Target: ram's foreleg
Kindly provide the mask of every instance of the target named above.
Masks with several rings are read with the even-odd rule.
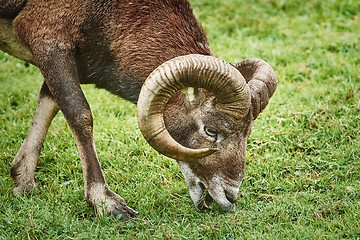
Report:
[[[74,57],[71,51],[63,51],[55,48],[52,53],[46,52],[45,54],[40,52],[35,54],[40,69],[44,75],[45,81],[50,90],[55,101],[61,110],[68,124],[72,131],[76,141],[82,166],[84,182],[85,195],[86,199],[94,208],[100,214],[104,213],[115,215],[120,215],[123,220],[136,216],[137,212],[127,206],[125,202],[121,197],[110,190],[106,184],[105,178],[98,159],[94,143],[93,134],[93,119],[91,111],[87,101],[81,89]]]

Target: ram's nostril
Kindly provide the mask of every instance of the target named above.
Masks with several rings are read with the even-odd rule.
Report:
[[[235,197],[227,193],[225,195],[227,200],[231,203],[235,203],[237,199],[237,197]]]
[[[200,187],[203,192],[206,188],[205,186],[202,182],[198,182],[198,184]]]

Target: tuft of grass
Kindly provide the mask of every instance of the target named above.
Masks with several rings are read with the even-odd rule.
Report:
[[[112,218],[96,216],[84,201],[81,168],[74,140],[61,113],[56,117],[51,126],[43,148],[36,177],[38,191],[25,196],[13,196],[9,166],[27,133],[36,107],[37,97],[42,81],[41,73],[34,66],[28,66],[4,53],[0,54],[0,239],[185,239],[360,239],[360,58],[360,2],[351,0],[307,1],[295,0],[291,1],[257,0],[250,2],[238,0],[191,0],[195,12],[207,33],[211,48],[215,55],[233,63],[249,57],[263,58],[273,66],[279,79],[278,88],[267,107],[256,121],[248,145],[246,173],[235,212],[225,213],[217,207],[204,213],[195,212],[183,177],[175,162],[156,153],[143,139],[137,126],[135,106],[93,86],[82,86],[94,114],[95,136],[98,153],[109,185],[141,214],[136,221],[119,222]]]

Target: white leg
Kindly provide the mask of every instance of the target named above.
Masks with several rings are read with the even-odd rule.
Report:
[[[14,194],[26,192],[32,189],[35,185],[35,181],[34,176],[41,149],[47,132],[52,120],[56,114],[59,110],[58,106],[53,100],[51,95],[48,90],[47,86],[44,84],[39,96],[38,105],[34,117],[33,122],[31,126],[27,136],[23,143],[14,160],[11,165],[11,174],[14,180]]]

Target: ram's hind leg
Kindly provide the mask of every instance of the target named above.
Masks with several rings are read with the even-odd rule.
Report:
[[[49,127],[54,117],[59,110],[50,93],[46,84],[44,83],[39,95],[38,104],[33,121],[27,136],[16,156],[11,166],[11,175],[14,181],[14,193],[16,194],[26,192],[32,189],[35,185],[35,178],[34,178],[36,167],[44,140]]]

